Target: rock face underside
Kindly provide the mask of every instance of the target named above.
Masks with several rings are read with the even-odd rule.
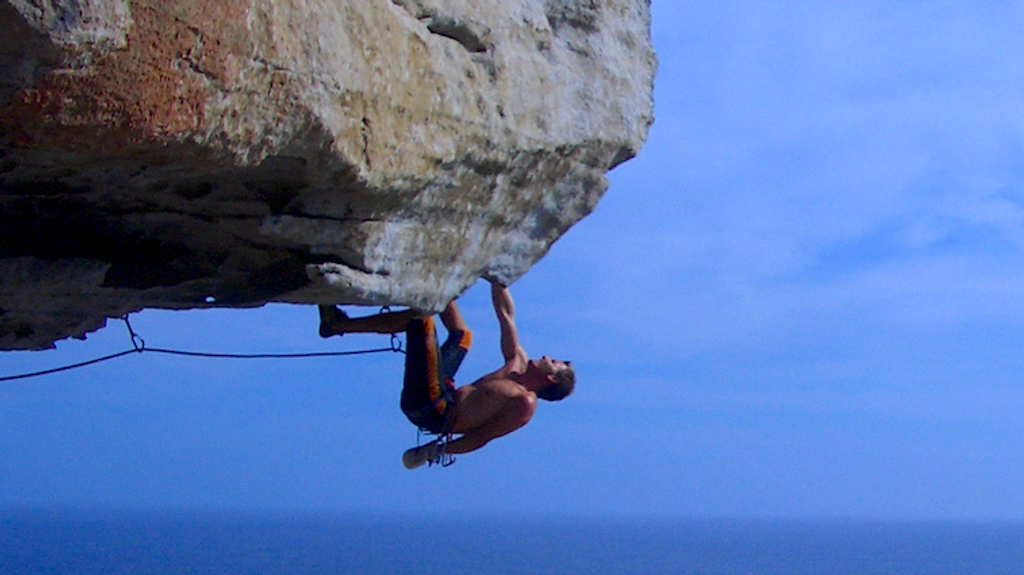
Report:
[[[650,42],[648,0],[0,0],[0,349],[42,349],[100,328],[108,319],[146,308],[252,307],[271,302],[401,305],[436,311],[483,276],[510,284],[529,270],[571,226],[592,211],[607,188],[605,172],[638,153],[651,123],[655,61]]]

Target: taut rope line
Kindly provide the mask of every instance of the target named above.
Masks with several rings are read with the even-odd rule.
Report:
[[[148,352],[169,355],[206,358],[227,359],[285,359],[352,356],[390,352],[404,353],[400,340],[397,335],[392,335],[389,347],[383,348],[330,352],[274,353],[223,353],[190,351],[150,347],[146,347],[145,342],[133,329],[129,321],[129,315],[121,317],[127,327],[133,348],[124,351],[77,363],[29,373],[0,377],[0,382],[5,382],[42,376],[80,368],[125,356],[130,354]]]

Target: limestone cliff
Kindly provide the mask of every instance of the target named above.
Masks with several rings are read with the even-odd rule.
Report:
[[[512,283],[545,254],[553,242],[594,208],[607,187],[605,172],[638,153],[652,121],[652,90],[655,61],[649,38],[650,0],[0,0],[0,349],[39,349],[102,327],[107,318],[150,307],[181,309],[218,306],[258,306],[268,302],[395,304],[435,310],[484,276]]]

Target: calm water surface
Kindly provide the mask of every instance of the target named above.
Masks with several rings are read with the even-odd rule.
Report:
[[[570,520],[399,518],[306,514],[237,514],[72,512],[19,512],[0,512],[0,572],[15,574],[198,574],[523,575],[534,574],[589,575],[634,574],[799,575],[804,574],[895,575],[1018,575],[1024,571],[1024,524],[881,522],[658,520]]]

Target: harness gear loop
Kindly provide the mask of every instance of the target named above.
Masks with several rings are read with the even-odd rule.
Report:
[[[455,463],[455,456],[446,452],[447,445],[453,440],[453,436],[450,432],[446,434],[438,437],[438,449],[436,459],[430,463],[433,464],[439,464],[443,467],[448,467]]]
[[[455,455],[446,452],[447,444],[455,439],[450,431],[437,434],[435,438],[427,442],[427,444],[434,443],[436,447],[431,458],[427,460],[428,466],[439,465],[443,467],[447,467],[453,465],[456,461]],[[417,448],[423,445],[422,439],[426,435],[433,436],[436,434],[421,428],[417,428]]]

